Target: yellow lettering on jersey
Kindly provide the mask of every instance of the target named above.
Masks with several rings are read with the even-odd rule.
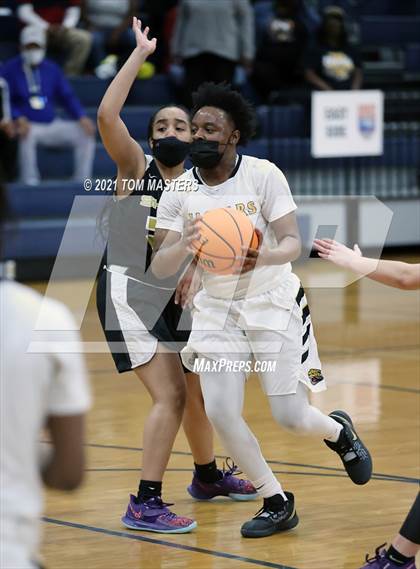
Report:
[[[155,232],[157,218],[153,216],[148,216],[146,222],[146,229],[151,232]]]
[[[146,207],[153,208],[157,208],[158,204],[157,199],[150,195],[142,195],[140,201],[140,205]]]
[[[254,202],[255,201],[251,201],[247,203],[246,211],[248,215],[251,215],[257,213],[257,208]]]
[[[240,211],[244,213],[245,213],[245,204],[241,203],[237,203],[236,205],[235,203],[235,208]]]

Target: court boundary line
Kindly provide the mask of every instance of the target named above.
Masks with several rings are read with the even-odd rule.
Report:
[[[330,471],[331,472],[344,473],[344,477],[348,477],[344,469],[336,467],[330,467],[319,465],[300,463],[293,463],[266,459],[267,464],[275,464],[283,466],[289,466],[305,468],[314,468],[320,470]],[[84,446],[96,448],[108,448],[118,450],[125,450],[143,452],[143,448],[139,447],[129,447],[117,445],[109,445],[97,443],[85,443]],[[374,472],[371,476],[379,477],[382,479],[398,479],[398,481],[406,481],[410,483],[420,483],[420,479],[398,475]],[[192,457],[192,453],[187,451],[179,451],[173,450],[170,454]],[[224,460],[227,457],[224,455],[215,455],[215,458]],[[48,442],[47,440],[42,442]]]
[[[348,478],[348,474],[333,473],[311,472],[288,471],[282,470],[273,470],[274,474],[306,476],[332,477],[343,478]],[[372,474],[372,480],[395,482],[400,482],[408,484],[420,484],[420,479],[415,478],[400,476],[382,475],[378,474],[378,475]],[[85,472],[142,472],[142,468],[101,467],[85,468]],[[167,468],[164,472],[187,472],[191,473],[193,472],[191,468]]]
[[[292,567],[267,561],[244,557],[236,554],[192,546],[185,544],[176,543],[146,536],[122,531],[112,530],[95,526],[62,520],[45,516],[41,519],[46,523],[94,532],[104,534],[110,536],[130,539],[180,550],[223,558],[275,569],[297,569],[296,567]]]

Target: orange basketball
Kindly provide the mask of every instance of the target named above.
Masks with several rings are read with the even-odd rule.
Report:
[[[200,266],[206,271],[223,275],[231,274],[239,265],[237,260],[242,254],[241,246],[258,248],[258,239],[251,221],[244,213],[234,208],[219,208],[206,212],[203,216],[200,229],[200,239],[191,244],[197,252]]]

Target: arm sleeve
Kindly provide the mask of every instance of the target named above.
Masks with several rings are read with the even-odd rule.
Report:
[[[20,21],[27,25],[34,25],[42,27],[43,29],[47,29],[49,26],[48,22],[39,16],[34,10],[32,3],[28,2],[29,3],[24,3],[19,6],[17,10],[17,14]]]
[[[81,11],[80,6],[71,6],[66,9],[62,24],[65,28],[69,29],[74,28],[76,27],[80,19],[80,17]]]
[[[69,415],[85,413],[91,407],[91,395],[82,349],[80,334],[74,330],[75,326],[73,317],[66,307],[55,301],[53,311],[55,321],[58,330],[65,330],[65,341],[56,340],[59,332],[49,332],[53,338],[47,343],[50,349],[53,366],[53,376],[49,387],[47,399],[47,411],[49,415]]]
[[[170,190],[163,193],[159,202],[157,212],[157,216],[156,229],[165,229],[175,231],[181,233],[183,232],[184,220],[182,208],[182,204],[177,191]]]
[[[57,80],[57,92],[56,96],[59,101],[68,112],[73,119],[77,120],[86,115],[86,114],[78,98],[74,94],[72,89],[68,81],[61,70],[58,66],[56,66]]]
[[[297,208],[292,196],[288,183],[282,171],[273,164],[270,163],[270,167],[264,180],[261,210],[263,216],[268,222],[272,222],[296,210]]]
[[[237,5],[236,9],[237,13],[239,28],[239,36],[241,44],[241,57],[252,60],[255,56],[255,37],[254,14],[252,6],[250,4],[249,0],[236,0]]]

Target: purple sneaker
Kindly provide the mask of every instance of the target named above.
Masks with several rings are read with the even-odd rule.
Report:
[[[209,500],[217,496],[225,496],[237,501],[247,501],[254,500],[258,495],[255,488],[249,480],[240,479],[234,474],[240,474],[237,468],[232,462],[230,467],[228,461],[226,461],[227,471],[224,466],[221,472],[223,477],[218,481],[213,483],[200,482],[195,471],[192,482],[187,489],[190,495],[197,500]]]
[[[415,561],[410,561],[402,566],[394,563],[389,559],[385,557],[386,551],[387,550],[383,549],[386,544],[384,544],[375,549],[375,558],[368,559],[368,555],[366,555],[366,564],[360,569],[416,569]]]
[[[126,514],[122,517],[122,521],[125,526],[130,529],[163,533],[187,533],[197,527],[197,523],[193,520],[185,517],[181,517],[170,511],[168,507],[173,504],[167,504],[162,501],[160,497],[154,497],[140,503],[134,495],[130,495],[130,501],[128,505]]]

